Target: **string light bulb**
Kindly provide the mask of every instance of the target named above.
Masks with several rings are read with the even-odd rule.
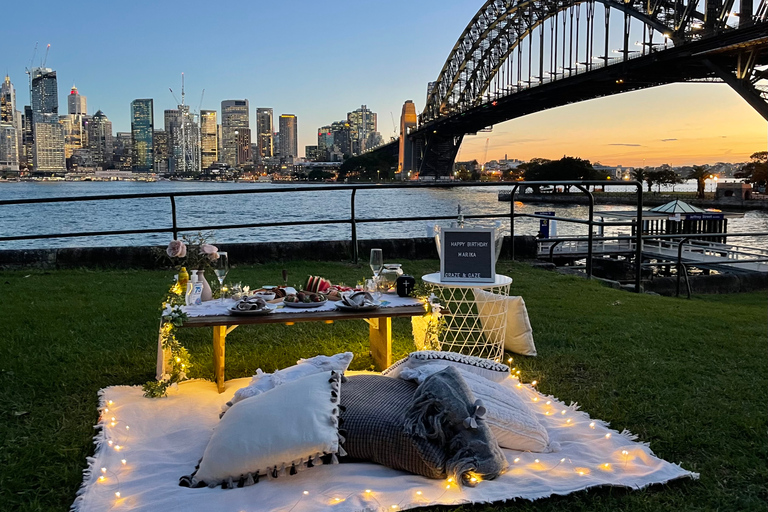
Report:
[[[126,465],[127,463],[126,459],[122,459],[121,462],[122,465]]]
[[[370,493],[372,492],[371,489],[366,489],[365,491],[366,493]]]
[[[115,496],[118,498],[122,497],[121,496],[121,494],[118,490],[116,493],[115,491]]]
[[[589,425],[590,428],[593,429],[595,428],[595,422],[593,421],[594,422],[590,422]]]
[[[606,435],[605,433],[605,438],[608,439],[610,439],[611,435],[611,433],[607,433]]]
[[[416,491],[416,494],[420,496],[422,495],[422,491]]]
[[[304,492],[303,490],[303,494],[305,495],[308,495],[309,493],[309,492],[305,490]]]
[[[519,462],[520,458],[518,457],[514,459],[513,462],[515,463]]]
[[[535,380],[531,382],[531,386],[535,386],[539,383],[537,382],[539,381]]]

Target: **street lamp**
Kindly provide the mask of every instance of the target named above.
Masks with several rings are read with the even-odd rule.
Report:
[[[377,182],[381,181],[380,180],[380,170],[377,170]]]

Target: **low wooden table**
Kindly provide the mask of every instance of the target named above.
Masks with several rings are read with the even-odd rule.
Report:
[[[370,348],[376,368],[381,370],[391,365],[391,319],[395,317],[410,317],[424,315],[426,310],[424,305],[413,306],[383,307],[373,311],[360,312],[324,311],[315,312],[311,310],[287,313],[276,312],[272,314],[259,316],[227,316],[223,315],[190,317],[182,324],[184,328],[213,326],[214,374],[219,392],[224,391],[225,371],[225,343],[227,334],[240,325],[252,325],[284,323],[288,325],[298,322],[317,322],[332,323],[338,320],[365,320],[369,325]]]

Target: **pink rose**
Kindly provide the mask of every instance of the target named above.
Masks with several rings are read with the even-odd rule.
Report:
[[[216,246],[209,244],[203,244],[200,248],[200,253],[205,255],[212,261],[216,261],[219,257],[218,253],[218,249]]]
[[[166,252],[170,258],[184,258],[187,253],[187,248],[183,241],[179,240],[174,240],[169,243]]]

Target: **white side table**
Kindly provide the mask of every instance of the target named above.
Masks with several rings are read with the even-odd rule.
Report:
[[[440,350],[457,352],[493,360],[500,361],[503,356],[508,307],[508,300],[486,299],[478,309],[473,289],[480,289],[501,296],[508,296],[512,281],[510,277],[498,274],[494,283],[478,283],[444,282],[440,281],[440,272],[422,276],[422,280],[429,286],[438,299],[443,308],[442,313],[445,320],[445,327],[439,336]]]

